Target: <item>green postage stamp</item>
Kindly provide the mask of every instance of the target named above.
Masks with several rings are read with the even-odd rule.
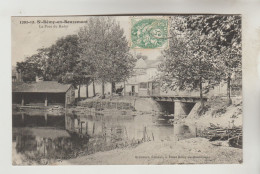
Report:
[[[163,18],[132,18],[131,23],[131,48],[151,49],[160,48],[164,48],[168,47],[168,18],[167,18],[161,17]]]

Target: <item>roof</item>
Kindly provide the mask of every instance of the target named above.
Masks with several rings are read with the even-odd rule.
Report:
[[[137,60],[136,64],[134,68],[137,69],[143,69],[147,68],[146,62],[141,58],[142,59]]]
[[[147,60],[149,59],[143,60],[142,58],[137,61],[135,66],[134,69],[144,69],[153,68],[157,68],[158,66],[161,62],[161,61],[157,59],[155,60]]]
[[[12,92],[16,92],[31,93],[63,93],[67,92],[67,90],[73,85],[69,84],[62,84],[55,81],[40,81],[42,82],[24,83],[13,83],[12,86]]]

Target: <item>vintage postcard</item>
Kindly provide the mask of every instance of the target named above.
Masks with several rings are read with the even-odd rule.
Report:
[[[242,83],[242,34],[241,30],[242,16],[238,14],[176,14],[172,15],[93,16],[12,17],[12,165],[147,165],[151,164],[160,165],[187,164],[239,164],[243,162]]]

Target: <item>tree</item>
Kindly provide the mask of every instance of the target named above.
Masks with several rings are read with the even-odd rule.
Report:
[[[68,73],[63,76],[62,78],[62,82],[64,83],[68,83],[72,84],[76,87],[78,87],[78,99],[80,102],[81,96],[80,98],[81,85],[90,83],[91,77],[91,76],[80,74],[82,73],[75,72],[71,72],[73,73]]]
[[[19,62],[17,62],[16,68],[18,72],[22,74],[22,80],[25,82],[35,81],[36,77],[36,76],[43,77],[43,79],[47,79],[49,78],[47,73],[46,70],[47,66],[47,62],[48,56],[47,57],[48,49],[46,48],[42,48],[37,50],[37,53],[29,57],[26,57],[25,61]]]
[[[100,81],[102,84],[102,96],[104,96],[104,83],[110,82],[112,85],[116,82],[123,81],[131,75],[136,59],[129,53],[129,49],[127,41],[124,35],[124,31],[116,21],[111,17],[94,17],[89,19],[88,25],[81,28],[78,34],[80,39],[80,47],[82,48],[82,52],[81,57],[87,62],[89,62],[92,73],[92,79]]]
[[[205,24],[207,17],[200,15],[190,16],[178,16],[171,18],[171,22],[170,31],[171,36],[169,42],[169,49],[163,50],[163,55],[165,59],[161,65],[160,63],[159,69],[162,73],[161,76],[164,88],[168,89],[177,90],[191,90],[199,88],[202,107],[204,106],[203,99],[203,90],[210,88],[212,85],[220,82],[220,76],[217,65],[217,61],[213,56],[217,53],[217,49],[214,46],[215,33],[205,33],[205,31],[209,26]]]
[[[16,71],[22,74],[22,79],[24,82],[35,81],[35,79],[37,75],[37,71],[39,71],[36,67],[36,65],[31,63],[28,62],[30,61],[26,61],[22,62],[17,62],[16,69],[18,70]]]
[[[222,66],[221,66],[220,70],[222,70],[223,78],[227,83],[227,92],[228,104],[232,104],[231,95],[231,78],[232,74],[236,74],[237,79],[238,83],[242,84],[242,53],[241,32],[241,16],[237,15],[232,15],[228,16],[222,16],[222,17],[219,21],[219,26],[216,30],[218,34],[216,35],[218,36],[216,40],[217,47],[220,51],[219,58],[220,61]]]
[[[88,62],[87,62],[80,57],[81,49],[79,45],[79,37],[76,35],[68,35],[68,36],[58,39],[55,44],[52,45],[49,50],[48,69],[48,73],[50,74],[51,78],[63,83],[70,83],[74,85],[76,87],[78,87],[78,98],[80,101],[80,89],[81,85],[89,83],[91,75],[90,73],[91,73],[88,68]]]
[[[231,84],[231,76],[235,74],[238,83],[242,84],[242,56],[241,33],[241,15],[208,15],[204,18],[203,23],[205,27],[201,28],[201,33],[207,35],[211,34],[214,38],[214,46],[217,50],[215,55],[215,59],[219,62],[215,64],[218,68],[219,73],[221,76],[220,78],[227,83],[227,96],[228,104],[231,104],[232,102],[230,94],[231,92],[231,86],[237,84]],[[195,26],[199,26],[201,23],[201,21],[197,20],[191,24],[190,23],[190,27]]]
[[[79,54],[80,50],[78,46],[78,39],[77,35],[68,35],[68,36],[58,39],[49,49],[48,69],[48,73],[51,75],[51,79],[59,80],[59,82],[66,73],[71,73],[75,71],[77,63],[79,62]]]

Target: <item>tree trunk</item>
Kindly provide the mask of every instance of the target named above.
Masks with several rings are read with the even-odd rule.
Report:
[[[202,81],[202,77],[200,77],[199,82],[200,93],[200,97],[201,107],[203,108],[204,107],[203,94]]]
[[[231,80],[230,73],[227,78],[227,103],[228,105],[232,104],[231,95],[231,84],[230,86],[231,82]]]
[[[102,99],[105,98],[105,84],[103,80],[102,83]]]
[[[93,78],[93,98],[96,94],[95,93],[95,83]]]
[[[113,92],[114,94],[116,90],[115,89],[115,82],[111,82],[111,96],[113,96]]]
[[[113,82],[111,82],[111,96],[113,96]]]
[[[90,97],[89,96],[88,89],[88,86],[90,85],[86,84],[86,98]]]
[[[80,101],[80,85],[78,85],[78,101]]]
[[[123,88],[124,92],[124,96],[126,96],[126,85],[124,80],[124,90]]]
[[[201,68],[202,58],[199,58],[199,75],[200,75],[199,79],[199,83],[200,97],[201,107],[203,110],[204,107],[203,94],[202,79],[202,75]],[[200,46],[199,47],[200,49]]]
[[[229,62],[227,62],[228,71],[227,84],[227,105],[233,104],[232,103],[231,96],[230,92],[231,94],[231,84],[230,86],[231,82],[231,71],[232,73],[231,68]],[[232,52],[232,45],[231,43],[230,56]],[[232,59],[231,55],[229,58],[230,59]]]

